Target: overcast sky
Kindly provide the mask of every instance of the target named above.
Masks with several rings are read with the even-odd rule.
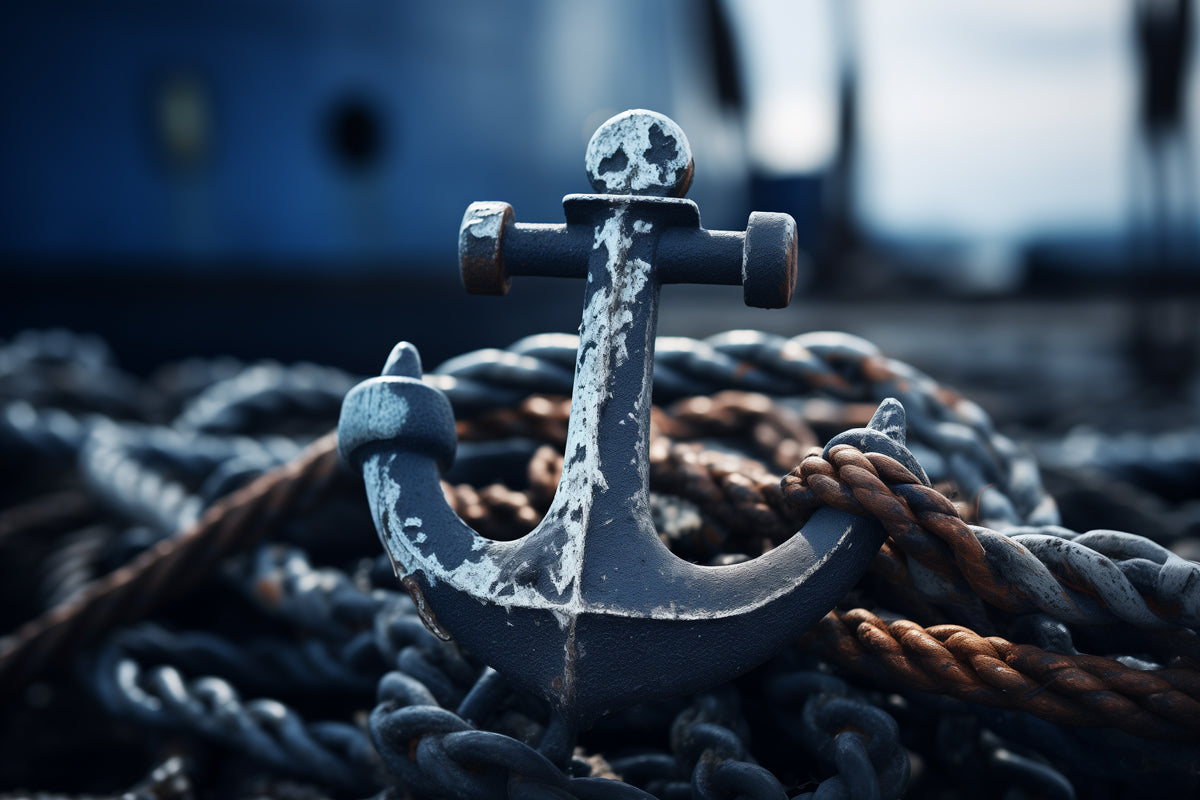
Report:
[[[1113,228],[1124,219],[1129,186],[1135,92],[1129,25],[1132,3],[1127,0],[1011,0],[972,4],[954,0],[861,0],[852,5],[861,66],[861,121],[864,159],[861,197],[868,219],[885,231],[949,231],[966,236],[1001,239],[1037,231],[1085,227]],[[833,146],[832,97],[834,64],[832,4],[826,0],[731,0],[729,5],[743,42],[754,41],[747,65],[751,107],[750,147],[762,167],[783,171],[810,168],[826,161]],[[1200,84],[1192,58],[1192,139],[1196,139]]]

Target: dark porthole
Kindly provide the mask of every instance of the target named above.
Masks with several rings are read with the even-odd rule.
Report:
[[[356,172],[366,172],[376,167],[382,159],[384,148],[384,124],[381,113],[374,104],[362,98],[354,97],[339,101],[332,108],[327,119],[327,144],[334,160],[345,169]]]

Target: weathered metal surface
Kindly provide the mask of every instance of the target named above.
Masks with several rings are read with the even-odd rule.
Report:
[[[519,225],[506,204],[477,202],[465,214],[459,240],[464,282],[469,290],[503,294],[512,275],[587,277],[562,478],[546,518],[531,534],[512,542],[487,541],[458,518],[446,504],[438,479],[456,450],[453,414],[445,396],[421,381],[420,359],[411,344],[397,344],[381,376],[361,384],[347,395],[338,429],[342,456],[363,472],[376,527],[398,573],[446,633],[513,682],[547,699],[570,723],[579,724],[626,704],[702,689],[752,669],[821,618],[860,577],[885,537],[878,523],[831,509],[817,511],[800,532],[764,556],[730,566],[702,567],[676,558],[661,542],[652,523],[647,491],[650,402],[659,286],[665,282],[742,284],[748,305],[787,306],[794,286],[796,251],[794,223],[787,215],[755,213],[745,233],[702,230],[696,204],[679,198],[691,180],[691,149],[675,124],[652,112],[632,111],[613,118],[591,140],[586,164],[594,187],[630,193],[565,197],[566,225]],[[889,455],[903,452],[904,414],[899,402],[887,400],[855,444],[877,442]]]
[[[657,284],[695,283],[743,286],[747,305],[765,308],[786,308],[794,292],[798,254],[795,224],[788,214],[753,212],[745,232],[710,231],[701,227],[698,206],[681,198],[690,184],[693,170],[690,146],[679,128],[664,116],[646,111],[628,111],[613,118],[597,131],[588,146],[587,169],[592,186],[606,195],[575,194],[564,197],[566,224],[517,224],[511,205],[494,201],[471,203],[464,216],[459,235],[460,265],[465,288],[476,294],[505,294],[512,276],[589,277],[590,264],[603,236],[608,245],[637,240],[645,256],[631,255],[619,248],[611,254],[625,264],[643,257]]]

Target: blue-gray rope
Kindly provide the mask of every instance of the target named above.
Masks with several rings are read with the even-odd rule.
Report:
[[[357,572],[313,564],[304,549],[271,545],[225,567],[224,580],[275,635],[234,636],[149,625],[115,633],[92,656],[86,679],[114,715],[159,729],[188,730],[276,771],[363,793],[390,784],[389,796],[491,796],[662,797],[792,796],[889,797],[902,792],[908,767],[892,700],[822,674],[815,663],[774,663],[763,687],[725,687],[655,712],[639,709],[609,722],[620,730],[636,731],[635,715],[658,713],[672,731],[669,742],[644,752],[564,761],[545,711],[512,693],[501,679],[427,633],[407,598],[377,576],[391,573],[385,562]],[[1075,604],[1060,608],[1049,598],[1015,621],[1039,647],[1071,654],[1077,625],[1122,625],[1137,631],[1196,625],[1197,566],[1140,536],[1104,531],[1076,534],[1059,527],[1032,461],[993,429],[984,412],[855,337],[820,333],[791,339],[737,331],[707,340],[660,339],[655,391],[657,401],[732,388],[769,393],[784,403],[813,396],[858,403],[898,395],[910,410],[912,448],[933,480],[951,479],[980,506],[982,526],[972,529],[999,575],[1038,597],[1074,592]],[[72,406],[66,393],[38,387],[39,396],[63,398],[60,409],[0,390],[0,448],[78,460],[92,492],[105,499],[121,519],[146,522],[169,535],[231,488],[283,460],[312,434],[258,433],[269,418],[319,418],[337,407],[329,387],[348,377],[316,368],[221,364],[178,378],[178,394],[159,404],[158,426],[115,420],[97,406],[136,408],[137,387],[125,378],[113,380],[123,388]],[[506,351],[482,351],[447,362],[427,379],[447,392],[460,415],[512,405],[536,392],[569,394],[575,337],[552,335],[523,340]],[[1048,762],[1018,745],[1039,745],[1049,757],[1064,728],[1046,723],[1024,738],[976,737],[989,774],[1029,792],[1068,798],[1082,775],[1065,776],[1054,765],[1084,763],[1087,746]],[[242,697],[347,692],[356,698],[377,681],[379,694],[369,721],[312,722],[300,705]],[[763,691],[804,776],[756,760],[745,704]],[[40,357],[33,336],[13,359],[0,346],[0,388],[24,382],[24,371],[45,363],[70,364],[72,339],[50,336],[48,357]],[[486,476],[490,460],[512,456],[482,443],[463,450],[467,471]],[[107,352],[85,348],[80,374],[116,375]],[[82,562],[95,557],[96,543],[81,533],[62,540]],[[937,578],[912,570],[920,591],[930,600],[946,595]],[[1158,665],[1131,652],[1117,657],[1144,670]],[[670,496],[660,499],[663,519],[673,519]],[[626,783],[605,778],[614,769]]]
[[[735,389],[783,397],[830,397],[844,401],[879,402],[893,396],[903,403],[907,415],[909,445],[933,481],[954,480],[965,495],[978,501],[981,520],[991,528],[1019,524],[1057,524],[1059,520],[1052,500],[1044,493],[1035,460],[995,430],[988,415],[977,405],[952,393],[913,367],[883,355],[878,348],[861,338],[841,333],[809,333],[790,338],[754,331],[732,331],[702,340],[661,336],[656,344],[654,395],[656,402]],[[570,394],[577,337],[564,334],[546,334],[524,338],[506,350],[486,349],[454,357],[426,376],[427,382],[445,392],[458,415],[512,405],[532,393]]]

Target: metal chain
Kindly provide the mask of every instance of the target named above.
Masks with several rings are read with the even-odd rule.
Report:
[[[766,695],[771,702],[781,725],[792,729],[794,738],[802,742],[826,764],[837,771],[821,790],[853,797],[877,796],[884,797],[900,797],[909,778],[910,762],[901,742],[899,728],[893,717],[836,677],[815,671],[798,671],[780,675],[767,684]]]
[[[336,645],[313,637],[298,641],[280,636],[258,636],[245,641],[236,641],[205,631],[176,631],[151,623],[142,623],[114,634],[105,642],[124,657],[142,662],[168,663],[189,674],[216,674],[243,688],[286,695],[302,692],[370,692],[382,671],[374,640],[364,632]]]
[[[1060,528],[1032,461],[996,432],[978,408],[856,338],[824,334],[788,339],[738,331],[708,340],[659,340],[656,402],[702,393],[655,414],[651,477],[659,532],[678,554],[710,564],[751,557],[788,537],[814,504],[849,504],[884,521],[892,537],[848,603],[903,610],[911,619],[851,608],[832,612],[802,644],[745,679],[683,701],[625,711],[597,726],[573,756],[546,710],[426,631],[407,596],[397,593],[382,556],[344,570],[310,560],[338,528],[321,515],[322,499],[351,492],[325,438],[296,461],[221,499],[217,498],[288,456],[337,405],[316,368],[197,362],[159,373],[151,390],[119,372],[104,351],[83,347],[85,365],[73,367],[68,337],[50,337],[45,358],[31,336],[11,356],[0,346],[0,450],[57,463],[79,456],[88,491],[110,508],[111,523],[89,539],[96,503],[32,503],[0,510],[0,547],[45,531],[67,602],[0,642],[0,682],[12,689],[88,639],[100,642],[81,675],[112,714],[165,730],[187,730],[277,774],[303,776],[324,786],[400,796],[627,797],[893,797],[905,789],[911,749],[925,753],[913,778],[926,787],[962,774],[923,748],[969,743],[984,772],[1016,791],[1064,798],[1108,768],[1106,781],[1131,782],[1081,731],[1006,710],[1017,707],[1069,725],[1119,724],[1141,736],[1196,737],[1200,688],[1189,656],[1197,616],[1196,565],[1143,537],[1106,531],[1077,534]],[[565,401],[532,396],[533,391],[569,392],[575,337],[547,336],[453,360],[427,378],[447,391],[459,414],[460,455],[445,491],[458,513],[487,535],[512,538],[537,523],[555,489],[562,458],[553,448],[565,434]],[[781,488],[778,476],[821,439],[870,413],[870,402],[898,395],[909,410],[911,447],[936,483],[964,498],[959,504],[867,456],[875,483],[857,483],[853,456],[830,472],[808,460]],[[105,634],[114,625],[147,615],[147,605],[186,591],[219,563],[230,609]],[[1159,769],[1142,784],[1196,791],[1195,758],[1163,741],[1155,751],[1130,736],[1116,744]],[[190,518],[179,509],[209,507],[199,522],[98,582],[83,584],[115,550],[138,551],[156,535],[123,527],[140,518],[169,536]],[[76,396],[54,383],[64,374],[90,375],[120,388]],[[366,708],[365,689],[380,682],[371,715],[322,723],[331,708]],[[292,545],[271,544],[229,560],[286,522]],[[968,701],[921,716],[914,711],[935,695],[942,692]],[[974,737],[933,737],[950,718],[975,725]],[[1116,660],[1081,654],[1115,632]],[[855,687],[822,671],[830,661],[857,676]],[[112,421],[112,415],[162,422],[164,428]],[[240,699],[264,692],[289,701]],[[1039,602],[1013,599],[1036,588]]]
[[[202,736],[214,738],[276,769],[360,792],[371,789],[374,755],[359,729],[349,724],[331,721],[308,723],[285,705],[272,699],[244,701],[230,682],[210,676],[187,679],[174,666],[158,666],[147,669],[121,651],[121,637],[109,640],[95,659],[91,683],[104,707],[110,712],[156,728],[186,728]]]

